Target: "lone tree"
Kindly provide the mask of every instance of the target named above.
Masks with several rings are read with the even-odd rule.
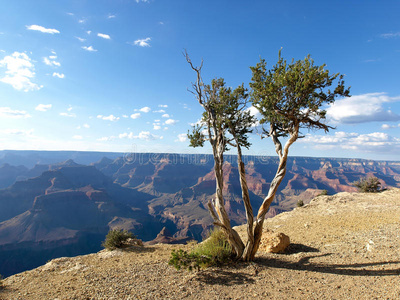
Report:
[[[324,105],[333,103],[338,96],[348,97],[350,90],[344,86],[343,74],[331,74],[325,69],[325,65],[315,66],[309,54],[305,59],[289,63],[281,57],[281,51],[279,51],[279,59],[276,65],[267,71],[265,60],[261,59],[255,67],[251,67],[252,79],[250,85],[252,92],[251,96],[253,104],[263,116],[259,123],[263,125],[263,136],[271,137],[279,158],[279,165],[275,176],[271,183],[269,191],[257,213],[254,231],[254,244],[250,258],[252,260],[257,252],[262,235],[262,229],[265,216],[281,182],[285,175],[288,155],[290,146],[299,138],[303,137],[300,130],[305,129],[311,130],[322,129],[326,132],[334,128],[325,124],[326,112],[323,108]],[[281,138],[285,138],[286,143],[282,147]],[[333,90],[328,88],[337,80]]]
[[[241,147],[249,148],[248,135],[255,121],[255,119],[246,108],[248,96],[247,91],[242,84],[233,90],[227,86],[222,78],[212,80],[210,85],[204,84],[201,76],[202,62],[199,67],[195,67],[192,63],[186,51],[185,54],[186,60],[196,73],[197,77],[196,83],[192,83],[192,92],[204,110],[200,124],[193,126],[192,132],[187,134],[190,141],[190,146],[195,147],[200,147],[204,146],[205,141],[209,141],[212,148],[214,161],[214,171],[216,179],[216,197],[213,201],[208,203],[208,207],[214,220],[214,224],[222,229],[225,233],[236,257],[240,258],[248,247],[245,246],[237,232],[231,226],[229,217],[224,207],[223,186],[223,172],[224,154],[230,145],[238,150],[238,162],[241,187],[247,215],[250,239],[252,238],[253,212],[250,204],[250,200],[246,181],[244,164],[242,161],[242,156]]]
[[[260,112],[262,116],[260,122],[263,126],[263,136],[272,137],[279,160],[279,165],[275,176],[271,183],[269,191],[258,211],[255,222],[248,191],[245,175],[245,168],[242,158],[241,147],[249,148],[248,136],[255,121],[246,108],[248,96],[247,91],[242,85],[234,90],[226,87],[223,79],[213,79],[210,85],[204,84],[201,75],[202,63],[199,68],[193,65],[187,53],[185,53],[186,60],[197,75],[197,80],[192,85],[192,92],[204,110],[203,117],[200,124],[193,127],[192,133],[187,133],[190,140],[190,146],[195,147],[203,146],[207,139],[211,144],[215,163],[214,168],[216,180],[216,198],[208,206],[215,224],[225,232],[237,258],[247,261],[253,260],[260,244],[265,216],[281,182],[285,175],[287,159],[290,146],[301,136],[300,129],[324,129],[326,133],[333,128],[325,124],[326,111],[321,108],[326,104],[333,103],[338,96],[349,96],[349,89],[345,88],[342,75],[336,74],[330,75],[324,66],[314,66],[313,60],[308,56],[303,60],[293,61],[289,64],[282,58],[279,50],[279,61],[271,70],[266,70],[266,62],[262,59],[255,67],[251,67],[253,75],[250,85],[252,89],[251,98],[253,104]],[[247,220],[247,243],[243,243],[237,232],[231,228],[230,221],[224,206],[223,189],[223,153],[228,150],[228,145],[237,148],[240,181]],[[328,88],[338,79],[337,85],[333,91]],[[287,138],[286,142],[282,148],[281,138]],[[269,130],[265,129],[269,123]]]

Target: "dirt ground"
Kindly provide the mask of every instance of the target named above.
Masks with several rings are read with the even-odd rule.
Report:
[[[267,220],[264,225],[270,229],[287,234],[292,242],[285,254],[277,254],[259,253],[255,261],[251,263],[238,263],[228,267],[207,269],[197,272],[177,271],[167,264],[172,249],[190,247],[179,245],[158,245],[132,248],[127,250],[103,251],[93,254],[71,258],[62,258],[56,259],[36,269],[11,276],[3,280],[3,287],[0,291],[0,299],[169,299],[251,299],[256,297],[267,299],[400,299],[400,189],[393,189],[378,194],[340,193],[333,196],[318,196],[310,204]],[[245,229],[241,227],[237,230],[243,234]]]

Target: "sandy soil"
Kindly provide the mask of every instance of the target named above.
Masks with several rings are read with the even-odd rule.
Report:
[[[39,268],[12,276],[3,280],[3,287],[0,291],[0,299],[180,299],[251,299],[257,297],[268,299],[400,299],[400,189],[395,189],[376,194],[340,193],[333,196],[318,196],[310,204],[267,220],[265,226],[270,229],[282,232],[290,236],[291,244],[286,254],[273,254],[259,253],[255,262],[249,263],[238,263],[229,267],[208,269],[197,272],[177,271],[167,264],[172,249],[190,247],[179,245],[158,245],[133,248],[126,250],[106,251],[84,256],[56,259]],[[244,228],[238,230],[243,233]]]

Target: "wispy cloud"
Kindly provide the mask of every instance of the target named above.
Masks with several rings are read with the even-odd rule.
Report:
[[[31,79],[35,77],[34,66],[32,61],[27,54],[18,52],[14,52],[12,55],[4,57],[4,59],[0,61],[0,67],[6,67],[6,76],[0,79],[1,82],[12,85],[15,90],[21,90],[26,92],[31,91],[38,90],[43,87],[31,82]]]
[[[55,77],[57,77],[61,79],[65,78],[65,75],[62,73],[60,73],[54,72],[52,76]]]
[[[6,130],[1,130],[1,133],[9,135],[26,136],[32,136],[34,131],[34,129],[25,130],[21,129],[4,129]]]
[[[379,121],[396,121],[400,120],[400,116],[389,109],[384,108],[385,103],[400,101],[400,97],[390,97],[383,93],[370,93],[368,94],[358,95],[338,100],[327,109],[327,117],[332,119],[338,123],[349,124],[361,123]]]
[[[98,51],[91,46],[83,46],[82,49],[83,49],[90,52],[95,52]]]
[[[150,47],[149,41],[150,43],[151,39],[152,38],[148,37],[144,39],[139,39],[134,41],[133,45],[134,45],[142,47]]]
[[[83,138],[83,136],[79,135],[75,135],[71,138],[78,140],[82,140]]]
[[[138,3],[143,2],[147,3],[150,1],[148,0],[134,0]]]
[[[43,33],[47,33],[52,34],[59,33],[61,32],[55,29],[46,28],[42,26],[38,25],[27,25],[26,27],[28,30],[39,31]]]
[[[164,105],[160,104],[160,105],[157,106],[163,108],[168,108],[168,105]]]
[[[127,132],[119,134],[118,137],[118,138],[123,139],[139,139],[149,141],[159,139],[163,139],[163,137],[161,136],[155,135],[151,133],[148,131],[142,131],[137,135],[136,136],[133,132],[127,133]],[[116,138],[114,137],[108,137],[111,138]]]
[[[53,59],[52,59],[49,57],[44,57],[43,60],[44,63],[49,66],[57,66],[57,67],[61,66],[61,64]]]
[[[52,104],[38,104],[40,105],[36,106],[35,110],[45,112],[52,108]]]
[[[384,130],[396,128],[399,128],[400,127],[400,123],[396,125],[382,124],[381,128]]]
[[[102,38],[105,39],[111,39],[110,35],[101,33],[98,33],[97,36]]]
[[[381,132],[375,132],[366,134],[342,132],[335,132],[334,135],[313,135],[309,134],[304,138],[298,141],[301,143],[308,143],[318,149],[328,150],[329,149],[336,149],[351,150],[357,152],[364,152],[387,153],[397,153],[400,149],[400,138],[392,137],[385,133]]]
[[[121,118],[115,116],[111,114],[112,115],[107,116],[99,115],[96,117],[103,120],[113,121],[117,121]]]
[[[63,112],[58,115],[62,116],[75,118],[76,116],[76,114],[74,113],[69,113]]]
[[[86,39],[79,37],[75,37],[81,42],[87,41],[86,40]]]
[[[106,17],[109,19],[117,18],[116,17],[116,15],[110,14]]]
[[[32,116],[27,112],[22,110],[14,110],[9,107],[0,107],[0,117],[3,118],[17,118],[15,119],[22,118],[28,118]]]
[[[168,114],[164,114],[163,113],[162,118],[170,118],[170,115]]]
[[[154,113],[165,113],[165,110],[161,109],[159,110],[154,111]]]
[[[381,37],[384,38],[399,38],[400,36],[400,32],[397,32],[393,33],[387,33],[381,34]]]

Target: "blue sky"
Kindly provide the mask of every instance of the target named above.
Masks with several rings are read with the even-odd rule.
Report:
[[[307,135],[292,146],[290,154],[296,156],[344,157],[389,160],[400,160],[400,36],[399,1],[271,1],[107,0],[67,0],[50,1],[17,0],[3,1],[0,15],[0,149],[59,150],[74,150],[200,153],[210,153],[210,147],[190,149],[186,137],[187,129],[201,117],[201,107],[187,90],[196,77],[181,53],[186,48],[194,63],[198,64],[204,59],[203,76],[206,83],[216,77],[223,77],[229,86],[235,87],[243,82],[247,87],[251,77],[250,66],[254,66],[262,56],[270,66],[276,64],[279,48],[286,59],[302,59],[310,53],[316,64],[326,63],[328,71],[344,73],[346,84],[351,86],[352,98],[338,99],[333,106],[327,107],[329,124],[337,128],[328,134],[321,132],[303,132]],[[254,146],[244,154],[259,155],[275,155],[273,143],[254,134],[250,138]]]

